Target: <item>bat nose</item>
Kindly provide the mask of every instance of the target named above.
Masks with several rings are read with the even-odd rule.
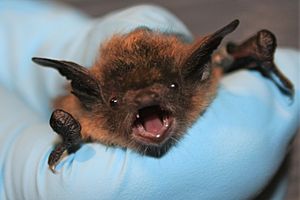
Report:
[[[158,102],[159,98],[159,96],[156,92],[148,91],[141,91],[143,92],[139,92],[136,96],[134,102],[139,106],[149,106]]]

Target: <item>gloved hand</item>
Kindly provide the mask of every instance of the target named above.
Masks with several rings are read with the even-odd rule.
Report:
[[[85,144],[74,154],[70,155],[58,165],[59,174],[54,174],[48,169],[47,160],[50,153],[58,139],[49,126],[48,122],[51,111],[50,103],[53,98],[63,92],[64,79],[54,70],[39,67],[31,62],[31,57],[35,56],[71,60],[85,66],[89,66],[93,63],[100,43],[116,32],[127,32],[139,26],[147,26],[153,29],[172,31],[184,34],[188,38],[192,38],[188,31],[178,19],[163,9],[151,6],[139,6],[113,13],[98,19],[91,19],[69,8],[51,3],[28,1],[1,1],[0,6],[0,109],[0,199],[248,199],[253,197],[263,189],[277,171],[287,152],[290,143],[299,125],[299,52],[286,49],[279,49],[276,54],[276,63],[295,85],[295,98],[292,104],[279,91],[274,84],[256,72],[242,71],[229,75],[223,79],[216,99],[206,112],[188,132],[186,136],[164,156],[159,159],[140,155],[128,149],[115,148],[96,143]],[[283,193],[278,193],[272,199],[279,198]]]

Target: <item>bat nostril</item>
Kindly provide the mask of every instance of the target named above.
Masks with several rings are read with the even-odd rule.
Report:
[[[142,100],[142,98],[140,97],[136,97],[134,101],[135,101],[135,103],[139,104]]]
[[[150,96],[152,99],[157,99],[158,98],[158,94],[156,93],[151,93]]]
[[[135,98],[135,100],[134,100],[136,104],[141,105],[146,105],[151,104],[158,101],[159,97],[160,96],[156,93],[154,92],[145,91],[138,93]]]

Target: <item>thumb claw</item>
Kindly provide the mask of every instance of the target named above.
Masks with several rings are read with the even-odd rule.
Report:
[[[51,165],[50,167],[49,165],[49,169],[55,174],[59,173],[58,172],[55,168],[56,168],[56,165]]]

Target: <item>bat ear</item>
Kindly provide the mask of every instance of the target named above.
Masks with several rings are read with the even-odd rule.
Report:
[[[211,56],[213,52],[219,45],[224,37],[228,34],[234,31],[237,27],[239,23],[239,20],[235,20],[230,23],[222,28],[211,34],[202,38],[194,43],[191,47],[190,52],[187,57],[184,61],[183,70],[186,78],[190,79],[199,80],[204,80],[209,77],[209,76],[211,69],[210,63]]]
[[[80,101],[85,104],[86,103],[97,100],[102,99],[101,91],[100,86],[96,80],[85,67],[84,67],[72,62],[66,61],[55,60],[51,59],[34,57],[32,61],[40,65],[57,69],[60,73],[60,74],[64,76],[69,80],[71,80],[72,93],[79,98]]]

